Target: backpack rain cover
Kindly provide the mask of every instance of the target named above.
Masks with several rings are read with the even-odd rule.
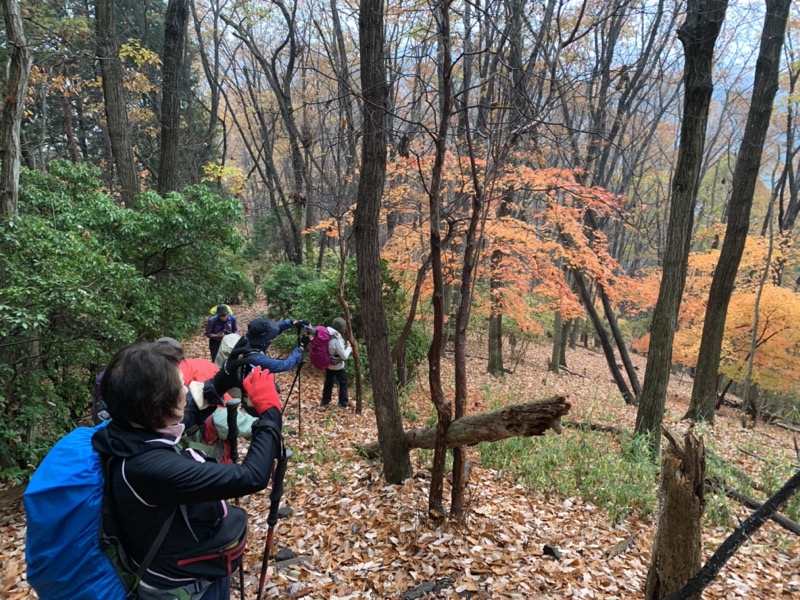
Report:
[[[316,326],[316,334],[310,342],[309,357],[311,364],[316,368],[320,370],[325,370],[331,365],[331,360],[328,349],[328,344],[331,336],[326,326]]]
[[[27,567],[27,580],[42,600],[125,600],[126,592],[114,566],[100,546],[100,531],[103,508],[104,480],[100,456],[92,446],[91,440],[93,433],[108,423],[103,423],[93,428],[79,427],[60,440],[50,451],[35,472],[24,494],[24,504],[27,523],[25,552]]]

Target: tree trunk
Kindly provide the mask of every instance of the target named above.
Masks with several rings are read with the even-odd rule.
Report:
[[[119,58],[119,50],[116,37],[115,26],[114,0],[96,0],[96,15],[95,22],[97,38],[97,55],[102,73],[102,81],[107,127],[123,201],[126,206],[132,207],[136,195],[139,191],[139,182],[135,164],[123,84],[123,70]]]
[[[211,39],[212,44],[211,51],[211,59],[207,55],[204,43],[201,21],[197,13],[195,2],[191,2],[190,7],[192,11],[195,33],[195,41],[198,45],[199,55],[209,89],[209,119],[204,138],[204,142],[196,164],[201,168],[210,161],[214,154],[214,150],[217,126],[220,121],[219,116],[219,110],[221,93],[219,80],[220,76],[219,71],[221,38],[218,24],[220,8],[218,3],[214,2],[205,15],[211,15],[212,23]],[[199,182],[199,176],[192,176],[191,184]]]
[[[672,351],[679,307],[686,277],[694,210],[699,182],[712,88],[712,62],[715,43],[725,16],[728,0],[689,0],[686,19],[677,33],[685,52],[684,83],[684,106],[677,164],[673,180],[666,248],[663,260],[663,272],[652,324],[644,382],[637,413],[635,432],[639,434],[652,434],[654,451],[659,448],[661,427],[672,358]]]
[[[470,446],[483,442],[492,442],[514,437],[526,437],[542,435],[551,428],[560,433],[561,429],[560,418],[569,412],[570,405],[563,396],[553,396],[525,404],[508,406],[493,412],[476,415],[469,415],[452,421],[447,429],[446,438],[447,447]],[[411,448],[434,449],[436,442],[436,428],[410,429],[405,434],[407,446]],[[359,447],[359,453],[369,457],[377,457],[380,453],[379,443],[372,442]]]
[[[727,311],[748,232],[753,196],[758,178],[765,137],[770,124],[772,109],[778,86],[778,72],[791,0],[767,0],[765,20],[756,67],[752,97],[744,133],[731,184],[732,190],[729,206],[729,217],[723,244],[710,288],[690,405],[687,414],[688,418],[713,421],[716,398],[716,385]]]
[[[635,368],[630,358],[630,354],[619,327],[614,310],[602,284],[598,282],[598,291],[611,332],[624,367],[632,388],[633,394],[637,399],[641,393],[641,388]]]
[[[800,487],[800,470],[798,470],[786,483],[727,538],[702,568],[681,590],[662,599],[666,600],[687,600],[700,597],[701,592],[716,576],[739,547],[746,541],[792,497]]]
[[[437,414],[437,422],[428,506],[429,518],[436,519],[444,517],[443,489],[445,462],[447,449],[446,436],[452,417],[452,407],[445,397],[441,377],[441,360],[444,320],[441,219],[440,213],[443,170],[446,151],[449,122],[452,104],[451,69],[451,44],[449,22],[450,0],[443,0],[435,9],[435,19],[437,23],[437,62],[439,113],[439,125],[434,139],[435,155],[429,191],[431,266],[433,282],[432,304],[433,308],[433,335],[428,354],[430,394]]]
[[[164,39],[161,117],[160,154],[158,180],[158,192],[162,195],[179,189],[180,139],[181,100],[183,93],[183,60],[185,51],[189,6],[188,0],[169,0],[166,11],[164,25]]]
[[[670,446],[664,451],[660,492],[661,505],[645,590],[645,600],[657,600],[682,588],[701,565],[702,553],[701,538],[704,507],[705,457],[703,442],[690,431],[686,433],[683,447],[665,430]],[[700,599],[699,593],[695,598]]]
[[[468,395],[466,357],[467,329],[469,322],[475,273],[480,255],[480,245],[483,239],[483,229],[480,225],[484,214],[484,200],[483,189],[478,180],[469,124],[467,119],[466,132],[473,184],[470,220],[464,241],[465,245],[461,275],[460,298],[456,319],[454,363],[455,369],[455,419],[458,420],[466,415]],[[453,449],[453,472],[451,511],[454,516],[463,514],[467,481],[466,456],[462,449],[458,447]]]
[[[346,299],[345,289],[347,281],[347,259],[349,252],[349,243],[344,234],[344,225],[341,218],[337,222],[339,246],[339,279],[337,289],[338,299],[347,328],[347,338],[351,345],[352,351],[354,371],[355,389],[355,401],[356,414],[362,414],[363,410],[363,394],[362,377],[359,356],[359,350],[355,338],[352,333],[352,315]]]
[[[74,133],[72,113],[72,105],[68,89],[62,90],[62,114],[63,118],[67,150],[72,163],[76,164],[80,162],[80,153],[78,147],[78,143]],[[65,80],[68,75],[65,68]]]
[[[488,346],[488,362],[487,369],[489,373],[496,377],[503,375],[505,370],[502,349],[502,336],[503,332],[502,323],[502,314],[500,311],[499,298],[496,293],[491,293],[492,311],[489,321]],[[495,249],[492,254],[491,261],[492,268],[490,270],[491,274],[495,272],[495,267],[502,258],[502,251]],[[501,282],[494,275],[490,275],[490,288],[493,292],[503,286]]]
[[[26,99],[28,79],[33,57],[31,50],[27,45],[18,0],[0,0],[0,7],[3,13],[7,38],[6,51],[8,53],[2,98],[2,111],[0,118],[0,219],[4,220],[16,217],[18,210],[18,194],[21,147],[21,123]]]
[[[548,365],[548,371],[558,374],[560,371],[560,364],[561,350],[565,342],[563,332],[562,317],[560,311],[555,312],[553,327],[553,342],[552,346],[551,359]]]
[[[567,367],[566,353],[567,345],[572,349],[576,348],[578,333],[578,327],[580,320],[576,319],[572,319],[564,322],[562,326],[562,341],[560,347],[559,359],[560,363],[560,367]]]
[[[406,364],[406,355],[407,343],[415,318],[421,292],[421,288],[424,281],[425,275],[430,265],[430,255],[428,255],[418,269],[408,315],[401,332],[392,351],[392,360],[396,367],[396,375],[399,388],[402,387],[408,382],[408,374]]]
[[[573,269],[573,274],[579,291],[580,297],[594,326],[599,344],[602,348],[610,371],[615,382],[626,404],[630,405],[635,404],[636,399],[628,387],[617,365],[616,360],[608,334],[605,329],[594,306],[585,283],[582,275],[577,269]]]
[[[382,0],[360,0],[359,23],[359,41],[364,122],[363,127],[361,169],[356,201],[357,205],[354,223],[354,232],[356,243],[359,291],[362,300],[361,315],[365,324],[365,339],[371,367],[370,374],[380,446],[384,461],[384,475],[389,483],[400,483],[412,475],[412,470],[408,448],[405,439],[396,388],[393,381],[387,321],[383,302],[380,266],[379,217],[386,170],[386,148],[385,123],[388,92],[384,60],[384,8]]]
[[[757,394],[750,394],[751,380],[755,361],[755,357],[758,346],[761,301],[767,280],[770,276],[774,246],[773,216],[774,196],[772,196],[768,208],[767,227],[769,235],[768,250],[763,271],[760,278],[754,305],[754,313],[749,350],[744,378],[742,399],[745,412],[753,414],[753,427],[758,420],[760,404],[757,400]]]

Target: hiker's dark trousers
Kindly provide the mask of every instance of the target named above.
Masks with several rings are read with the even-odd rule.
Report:
[[[348,390],[348,379],[346,369],[326,369],[325,380],[323,390],[322,401],[325,405],[331,401],[334,379],[337,383],[339,388],[339,399],[338,401],[340,405],[347,405],[349,401]]]
[[[221,344],[221,340],[217,339],[209,339],[209,347],[212,363],[215,359]]]

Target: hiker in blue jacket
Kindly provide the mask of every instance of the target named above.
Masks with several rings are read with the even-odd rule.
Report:
[[[248,326],[247,334],[241,338],[232,351],[231,356],[236,358],[225,362],[221,368],[219,374],[214,378],[212,387],[219,393],[220,389],[234,386],[233,381],[242,374],[235,368],[229,368],[229,363],[233,362],[238,363],[247,362],[248,368],[260,367],[272,373],[278,373],[290,371],[301,364],[303,352],[308,346],[310,339],[307,335],[302,335],[298,340],[298,346],[284,359],[273,358],[266,354],[272,340],[281,333],[293,327],[297,327],[308,322],[288,319],[276,323],[269,318],[255,318]],[[244,407],[250,414],[254,414],[255,410],[249,403],[245,403]],[[278,393],[280,388],[276,385]]]
[[[308,345],[310,339],[306,336],[301,336],[298,345],[286,359],[279,359],[268,356],[266,353],[273,339],[288,329],[297,326],[301,321],[287,319],[277,323],[267,318],[255,318],[248,326],[247,334],[237,344],[234,350],[246,346],[258,352],[248,357],[248,362],[254,366],[259,366],[273,373],[287,372],[295,368],[301,360],[303,351]]]
[[[275,388],[273,374],[256,366],[241,384],[261,418],[252,425],[252,439],[245,459],[239,464],[221,464],[210,461],[191,449],[178,453],[174,449],[183,431],[186,391],[178,365],[183,355],[169,344],[139,343],[123,348],[109,363],[102,380],[102,394],[112,419],[108,426],[97,431],[92,438],[93,446],[107,462],[109,500],[119,528],[118,536],[134,571],[141,564],[159,536],[167,531],[138,589],[138,599],[149,600],[182,597],[206,600],[228,600],[230,596],[230,573],[237,568],[246,545],[246,512],[241,508],[227,504],[226,500],[263,490],[270,480],[273,462],[282,452],[281,403]]]

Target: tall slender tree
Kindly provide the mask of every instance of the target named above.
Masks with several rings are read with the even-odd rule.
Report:
[[[364,122],[363,127],[361,168],[357,194],[357,205],[354,223],[354,232],[356,243],[359,291],[362,299],[361,315],[365,325],[365,340],[370,359],[370,374],[378,431],[378,437],[384,464],[384,475],[389,483],[400,483],[412,474],[409,451],[405,439],[396,388],[393,379],[387,320],[382,298],[382,284],[380,267],[379,219],[386,172],[386,112],[388,96],[384,50],[384,0],[360,0],[359,23],[359,41]]]
[[[95,17],[97,56],[101,69],[105,111],[107,128],[123,201],[127,206],[132,206],[136,195],[139,191],[139,181],[135,163],[123,83],[123,69],[119,57],[119,48],[116,35],[114,0],[95,0]]]
[[[652,434],[653,450],[660,448],[660,434],[672,357],[672,350],[680,302],[685,284],[694,211],[697,197],[709,109],[713,89],[712,76],[712,64],[715,44],[727,10],[728,0],[688,0],[686,19],[677,32],[684,49],[684,106],[677,165],[672,183],[670,211],[666,248],[664,253],[662,277],[652,323],[646,370],[636,421],[636,434]]]
[[[162,60],[162,89],[160,151],[158,182],[158,191],[162,194],[179,189],[179,177],[181,117],[181,107],[184,88],[184,77],[183,60],[185,55],[186,37],[189,9],[189,0],[169,0],[164,20],[164,48]]]
[[[728,222],[719,261],[712,280],[706,311],[692,395],[687,417],[713,421],[722,341],[728,308],[748,232],[754,193],[760,170],[761,158],[778,84],[778,72],[791,0],[767,0],[765,19],[756,69],[751,102],[744,134],[733,175],[731,198],[728,207]]]
[[[28,80],[33,57],[26,40],[18,0],[1,0],[0,5],[4,18],[9,54],[2,96],[2,110],[0,114],[0,220],[16,217],[17,211],[21,148],[21,125],[25,104]]]
[[[436,439],[431,477],[428,508],[430,518],[441,518],[446,513],[442,502],[445,461],[447,452],[446,433],[452,419],[452,405],[446,398],[443,389],[441,367],[444,330],[444,286],[442,256],[441,209],[442,182],[449,124],[452,108],[452,62],[450,28],[451,0],[444,0],[434,7],[434,19],[436,23],[437,45],[437,69],[439,112],[437,129],[433,134],[435,152],[428,194],[430,217],[431,273],[433,281],[432,303],[433,307],[433,337],[428,351],[429,383],[431,398],[437,414]]]

